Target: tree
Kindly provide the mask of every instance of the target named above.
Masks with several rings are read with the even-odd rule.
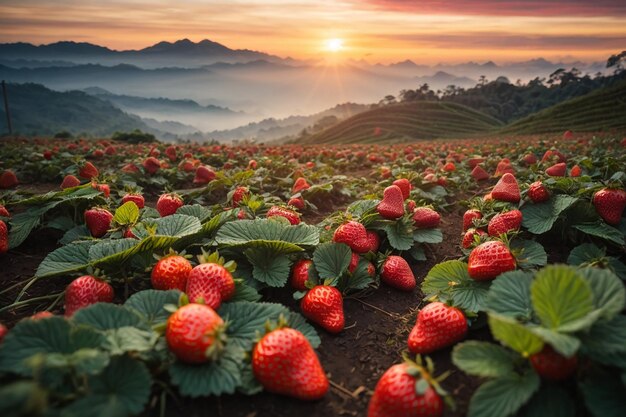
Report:
[[[626,60],[626,50],[618,54],[612,55],[608,58],[606,66],[608,68],[615,67],[615,69],[614,74],[618,74],[624,70],[624,63]]]

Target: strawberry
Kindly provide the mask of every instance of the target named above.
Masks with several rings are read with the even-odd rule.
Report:
[[[173,162],[177,159],[177,152],[175,146],[171,145],[167,147],[165,151],[166,156]]]
[[[29,319],[34,320],[39,320],[47,318],[52,317],[55,315],[49,311],[40,311],[30,316]]]
[[[170,193],[163,193],[159,198],[156,205],[156,208],[159,213],[161,217],[165,217],[174,214],[178,209],[184,205],[182,198],[176,194]]]
[[[224,339],[224,323],[222,319],[211,307],[200,304],[188,304],[175,311],[167,321],[165,336],[169,348],[180,361],[188,363],[197,364],[206,362],[217,357],[223,347]]]
[[[451,162],[447,162],[443,167],[442,170],[446,172],[454,172],[456,169],[456,167],[454,163],[450,161]]]
[[[243,200],[245,196],[249,196],[249,191],[247,187],[239,186],[234,190],[232,197],[232,206],[234,207],[238,207],[239,205]]]
[[[43,152],[43,155],[44,159],[49,160],[51,160],[53,156],[53,155],[52,151],[48,150],[47,150]]]
[[[291,225],[296,225],[301,222],[300,215],[296,212],[285,207],[279,206],[272,206],[268,211],[266,216],[269,218],[276,216],[283,217],[288,220]]]
[[[193,268],[190,262],[182,256],[175,254],[170,254],[160,259],[153,268],[151,274],[151,282],[154,289],[161,290],[165,290],[178,289],[182,291],[186,290],[188,276]]]
[[[299,291],[307,291],[306,282],[309,278],[309,271],[313,264],[312,260],[306,259],[299,259],[295,264],[292,270],[290,278],[290,283],[293,288]]]
[[[381,272],[381,278],[386,284],[398,289],[405,291],[412,291],[416,285],[416,281],[413,272],[405,259],[399,256],[392,255],[387,257],[382,265]]]
[[[623,189],[607,188],[603,188],[595,193],[592,199],[592,202],[597,212],[605,222],[611,225],[619,225],[621,220],[623,211],[626,206],[626,193]]]
[[[13,171],[9,170],[5,170],[0,176],[0,189],[7,189],[12,188],[18,185],[19,183],[17,177]]]
[[[481,229],[469,228],[465,233],[462,240],[462,247],[465,249],[469,249],[475,242],[475,236],[481,237],[482,236],[486,235],[486,233],[482,230]]]
[[[492,280],[502,273],[507,271],[514,270],[516,266],[516,262],[508,247],[502,241],[488,241],[474,248],[470,254],[468,262],[468,272],[471,278],[478,281]]]
[[[522,160],[527,166],[537,163],[537,157],[532,153],[528,153],[530,154],[526,154],[522,159]]]
[[[326,285],[318,285],[309,290],[302,299],[300,305],[303,315],[313,322],[319,325],[330,333],[338,333],[343,330],[345,323],[343,307],[343,299],[341,293],[337,288]]]
[[[480,164],[483,164],[481,163],[485,162],[485,158],[479,157],[475,157],[467,160],[468,165],[470,169],[473,169]]]
[[[314,400],[321,399],[329,389],[329,382],[316,354],[305,336],[297,330],[289,328],[279,328],[264,335],[254,348],[252,355],[252,369],[255,377],[267,391],[296,398],[302,400]]]
[[[113,219],[113,214],[107,210],[103,208],[94,207],[96,208],[87,209],[84,213],[84,217],[86,225],[90,232],[93,237],[98,238],[104,236],[111,227],[111,223]]]
[[[557,163],[562,163],[566,162],[566,158],[562,153],[557,150],[547,150],[544,154],[541,160],[543,162],[550,162],[554,161]]]
[[[366,239],[368,243],[368,252],[374,252],[374,253],[378,251],[380,244],[380,238],[377,232],[372,230],[367,230],[366,233]]]
[[[385,219],[396,219],[400,217],[404,214],[404,200],[402,190],[397,185],[393,185],[385,188],[382,201],[378,204],[377,209],[378,213]]]
[[[139,172],[139,168],[133,163],[126,163],[121,169],[122,172],[131,174]]]
[[[409,180],[405,178],[395,180],[392,184],[393,185],[398,186],[402,192],[403,199],[405,200],[409,198],[411,189],[412,189],[412,185],[409,181]]]
[[[465,316],[462,311],[457,308],[447,305],[441,302],[432,302],[419,311],[416,323],[411,332],[408,339],[408,346],[410,351],[414,353],[430,353],[443,348],[450,346],[463,339],[467,332],[468,326]]]
[[[207,184],[215,178],[217,174],[213,170],[208,167],[202,165],[197,168],[195,174],[194,178],[193,183],[202,185]]]
[[[9,248],[8,237],[8,229],[6,223],[2,220],[0,220],[0,254],[6,253],[7,252]]]
[[[350,262],[348,267],[348,271],[351,273],[354,273],[358,265],[360,258],[359,254],[352,252],[352,254]]]
[[[310,188],[310,185],[304,177],[299,177],[294,183],[292,189],[292,194],[295,194]]]
[[[145,159],[142,164],[144,168],[147,173],[152,175],[156,173],[161,167],[161,165],[160,161],[156,158],[152,156]]]
[[[81,166],[79,167],[78,176],[84,179],[91,179],[98,176],[99,172],[95,165],[94,165],[90,162],[86,162]]]
[[[471,175],[475,181],[483,181],[489,179],[490,177],[487,171],[486,171],[479,165],[478,165],[472,170]]]
[[[475,224],[472,222],[476,219],[477,220],[482,219],[482,214],[479,210],[475,209],[470,209],[466,211],[465,212],[463,216],[463,230],[467,230]]]
[[[92,188],[93,188],[103,193],[105,197],[105,198],[109,198],[110,194],[110,188],[108,184],[99,184],[95,182],[92,182]]]
[[[89,275],[84,275],[72,281],[65,290],[65,316],[72,316],[77,310],[98,302],[112,302],[114,297],[114,292],[112,287],[105,281]]]
[[[187,282],[186,292],[191,302],[198,302],[199,298],[204,298],[204,303],[218,310],[221,301],[228,301],[235,294],[235,284],[231,273],[223,266],[216,263],[202,263],[193,268],[188,275]]]
[[[300,210],[303,210],[305,207],[305,203],[304,199],[300,196],[301,197],[293,197],[289,200],[287,204]]]
[[[406,201],[406,211],[410,213],[415,211],[416,206],[416,202],[413,200],[411,199]]]
[[[571,168],[570,173],[570,177],[580,177],[582,173],[582,169],[579,165],[575,165]]]
[[[509,173],[505,173],[500,179],[494,187],[491,193],[492,197],[496,200],[514,203],[518,203],[520,200],[520,190],[517,181],[513,175]]]
[[[333,240],[338,243],[345,243],[354,251],[358,253],[365,253],[369,251],[370,247],[370,243],[368,240],[367,232],[365,228],[362,224],[355,221],[348,221],[337,228],[334,233]]]
[[[534,181],[529,187],[527,194],[533,203],[539,203],[547,201],[550,197],[550,193],[546,186],[540,181]]]
[[[551,166],[545,170],[546,174],[550,176],[563,177],[565,176],[567,172],[567,168],[565,162],[560,162],[562,163],[558,163]]]
[[[5,338],[9,331],[7,327],[4,324],[0,323],[0,346],[2,343],[4,338]]]
[[[513,210],[502,213],[497,213],[490,221],[488,225],[488,232],[490,236],[494,237],[498,237],[499,235],[513,231],[517,231],[521,226],[523,216],[521,211],[517,210]]]
[[[414,226],[417,228],[434,228],[438,227],[441,219],[441,216],[434,210],[428,207],[419,207],[415,209],[413,217]]]
[[[122,203],[123,204],[130,201],[134,202],[137,206],[140,209],[144,208],[145,204],[145,200],[143,196],[141,194],[133,193],[127,193],[129,194],[124,195],[121,201]]]
[[[252,169],[253,170],[257,169],[258,164],[256,160],[252,159],[251,159],[248,164],[248,169]]]
[[[4,205],[0,204],[0,217],[11,217],[10,213],[9,212]]]
[[[64,177],[64,178],[60,186],[61,189],[63,189],[75,187],[80,185],[80,181],[76,176],[69,174]]]
[[[553,381],[560,381],[569,378],[576,370],[578,364],[578,360],[576,355],[569,358],[565,357],[558,353],[548,344],[544,344],[543,350],[529,357],[532,366],[535,370],[542,378]]]
[[[415,367],[408,363],[392,365],[382,376],[376,385],[374,393],[369,404],[367,417],[442,417],[444,408],[443,400],[430,383],[430,376],[425,376],[421,368],[416,371]],[[429,383],[424,391],[420,393],[417,389],[419,379],[426,379]]]

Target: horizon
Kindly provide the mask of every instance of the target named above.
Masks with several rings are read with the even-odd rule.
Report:
[[[208,4],[195,0],[186,0],[173,4],[164,0],[148,2],[144,0],[115,1],[102,5],[95,1],[60,0],[53,5],[43,0],[23,1],[7,0],[0,7],[0,43],[25,42],[35,44],[47,44],[63,41],[85,42],[118,50],[141,49],[162,41],[172,42],[186,38],[196,42],[205,38],[233,49],[249,49],[285,58],[289,57],[299,60],[326,59],[343,61],[348,59],[387,64],[407,60],[426,65],[465,63],[469,61],[511,63],[541,58],[554,62],[565,61],[598,62],[626,47],[626,5],[609,0],[596,1],[592,4],[575,0],[525,1],[425,1],[417,3],[403,0],[321,0],[314,3],[298,0],[264,0],[218,1]]]

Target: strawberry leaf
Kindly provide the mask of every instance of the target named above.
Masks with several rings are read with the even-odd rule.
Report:
[[[320,244],[315,250],[313,254],[313,260],[318,276],[323,279],[331,279],[336,285],[337,280],[347,271],[352,257],[352,251],[345,243],[339,243],[330,242]]]
[[[255,220],[242,220],[224,224],[219,230],[216,237],[217,245],[229,247],[271,247],[283,254],[298,252],[303,250],[303,247],[309,247],[316,246],[319,242],[319,231],[316,227],[303,224],[292,226],[281,222],[264,219],[257,219]]]
[[[382,228],[385,232],[392,248],[401,251],[409,250],[413,244],[413,219],[409,216],[403,216],[401,218],[386,225]]]
[[[253,267],[253,278],[266,284],[271,287],[284,287],[289,279],[291,261],[287,256],[278,254],[271,249],[270,248],[253,248],[247,249],[244,253],[246,257]]]
[[[443,242],[443,235],[441,229],[437,228],[433,228],[431,229],[418,229],[413,232],[413,241],[420,243],[429,243],[434,244]]]
[[[528,326],[527,329],[553,347],[555,351],[559,352],[562,356],[570,357],[576,353],[580,347],[581,344],[580,339],[574,336],[559,332],[540,326]]]
[[[139,219],[139,209],[136,204],[132,201],[128,201],[121,206],[116,209],[114,215],[113,219],[117,224],[122,225],[131,225],[136,223]]]
[[[576,415],[575,405],[571,397],[567,391],[557,385],[547,384],[542,384],[538,392],[535,393],[530,400],[517,415],[519,417],[541,417],[545,416],[556,417],[570,417]]]
[[[526,322],[531,321],[533,312],[530,297],[530,287],[534,276],[530,272],[516,271],[510,271],[500,275],[492,282],[487,295],[485,304],[487,311],[491,312]]]
[[[92,238],[89,229],[84,225],[77,225],[67,231],[59,241],[60,245],[65,245],[79,240],[83,240],[87,238]]]
[[[527,357],[542,350],[543,344],[542,339],[533,333],[526,327],[519,323],[505,316],[490,313],[488,319],[489,326],[494,338],[523,356]]]
[[[85,269],[89,264],[89,251],[95,242],[91,241],[72,243],[67,245],[53,251],[46,256],[37,269],[35,276],[39,278],[59,275],[63,275]]]
[[[118,329],[124,327],[136,327],[141,329],[148,330],[149,328],[146,321],[140,314],[133,310],[124,306],[117,305],[110,303],[97,303],[78,310],[72,317],[72,321],[76,323],[90,326],[95,329],[100,330],[105,330]]]
[[[585,401],[585,405],[593,417],[619,417],[623,416],[626,405],[626,397],[624,394],[624,388],[623,381],[614,373],[609,373],[608,371],[596,369],[579,385]]]
[[[452,355],[452,360],[455,366],[456,366],[467,374],[482,377],[499,377],[509,375],[514,373],[515,363],[520,357],[510,351],[498,345],[492,343],[479,341],[467,341],[455,346]]]
[[[523,214],[523,218],[522,225],[530,232],[534,234],[543,234],[551,229],[556,221],[562,213],[575,203],[579,199],[566,195],[555,195],[548,201],[544,203],[524,205],[521,210]]]
[[[240,301],[246,301],[255,302],[260,300],[261,296],[255,288],[249,285],[242,281],[235,281],[235,293],[229,301],[231,302]]]
[[[540,384],[540,380],[536,373],[532,372],[528,372],[522,375],[512,374],[508,374],[489,381],[480,386],[471,398],[469,406],[468,417],[506,417],[515,414],[533,395],[539,388]]]
[[[545,266],[547,263],[547,253],[541,244],[535,241],[522,239],[515,239],[511,244],[511,249],[517,252],[516,255],[517,265],[523,269],[533,268],[539,266]]]
[[[429,272],[422,284],[421,288],[426,298],[437,297],[440,301],[448,302],[452,305],[470,312],[484,311],[485,301],[490,283],[476,281],[470,278],[467,269],[467,264],[457,260],[453,260],[440,263],[434,266]]]
[[[602,221],[598,221],[593,223],[589,223],[577,224],[572,227],[579,230],[586,234],[597,237],[601,238],[614,243],[621,246],[625,244],[624,236],[622,232],[616,228],[609,225]]]
[[[579,273],[586,279],[590,286],[593,293],[595,309],[602,311],[601,318],[605,320],[610,320],[622,311],[626,306],[626,290],[621,282],[616,275],[609,271],[596,268],[588,268],[579,269]]]
[[[211,217],[211,211],[205,207],[198,204],[194,204],[192,205],[184,205],[177,209],[176,214],[180,214],[185,215],[196,217],[202,224]]]
[[[622,315],[617,315],[612,320],[606,321],[601,321],[597,323],[591,328],[589,332],[581,334],[582,345],[582,349],[593,358],[606,356],[605,355],[617,353],[621,355],[626,355],[626,316]]]
[[[135,311],[141,314],[147,321],[150,326],[156,325],[166,321],[171,314],[164,307],[169,304],[178,304],[179,299],[181,292],[177,290],[162,291],[154,290],[145,290],[134,294],[124,302],[124,307]]]

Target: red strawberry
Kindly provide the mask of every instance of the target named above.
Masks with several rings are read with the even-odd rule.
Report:
[[[291,206],[292,206],[300,210],[303,210],[305,207],[305,202],[303,198],[301,197],[293,197],[288,201],[288,205]]]
[[[5,170],[0,176],[0,189],[7,189],[12,188],[18,185],[20,183],[19,182],[14,172],[10,170]]]
[[[53,156],[53,155],[52,151],[48,150],[47,150],[43,152],[43,155],[44,159],[49,160],[51,160]]]
[[[156,263],[151,272],[151,282],[154,289],[161,290],[165,290],[178,289],[182,291],[186,290],[188,276],[193,267],[187,259],[180,255],[172,254],[162,258]]]
[[[482,230],[481,229],[469,228],[465,233],[462,240],[462,246],[465,250],[466,249],[470,248],[475,242],[475,236],[483,236],[487,234]]]
[[[176,148],[172,145],[171,145],[167,147],[165,151],[166,156],[173,162],[174,161],[177,159],[177,153]]]
[[[413,200],[408,200],[406,203],[406,211],[410,213],[415,211],[416,206],[416,202]]]
[[[556,150],[549,150],[544,153],[544,154],[541,161],[544,162],[549,162],[554,161],[557,163],[562,163],[566,162],[566,157],[560,152]]]
[[[413,272],[405,259],[399,256],[393,255],[387,257],[382,266],[381,271],[381,278],[386,284],[398,289],[405,291],[412,291],[416,285],[416,281]]]
[[[144,208],[145,204],[145,200],[143,196],[140,194],[133,193],[129,193],[125,195],[124,195],[122,199],[122,204],[131,201],[135,203],[139,209],[140,209]]]
[[[364,253],[368,252],[370,248],[366,229],[362,224],[355,221],[350,221],[338,227],[334,233],[333,240],[338,243],[345,243],[354,251],[358,253]]]
[[[468,326],[465,316],[462,311],[457,308],[447,305],[441,302],[432,302],[419,311],[416,323],[411,332],[408,339],[408,347],[411,352],[423,354],[432,352],[450,346],[463,339],[466,335]]]
[[[485,160],[485,159],[481,157],[475,157],[467,160],[467,162],[469,166],[470,169],[473,169],[480,164],[486,161]]]
[[[393,185],[385,188],[382,201],[378,204],[377,209],[378,213],[385,219],[396,219],[400,217],[404,214],[404,200],[401,189],[397,185]]]
[[[518,230],[521,226],[523,216],[521,211],[517,210],[512,210],[502,213],[496,214],[490,221],[488,225],[488,232],[490,236],[496,237],[502,234]]]
[[[165,335],[168,347],[180,361],[194,364],[203,363],[217,356],[223,347],[224,337],[224,323],[222,319],[211,307],[200,304],[188,304],[180,308],[169,317]]]
[[[438,227],[441,219],[441,216],[434,210],[428,207],[419,207],[415,209],[413,217],[414,226],[417,228],[434,228]]]
[[[578,177],[582,174],[582,170],[580,166],[579,165],[575,165],[571,168],[570,173],[570,177]]]
[[[4,338],[5,338],[9,331],[7,327],[4,324],[0,323],[0,346],[2,343]]]
[[[553,381],[560,381],[569,378],[576,370],[578,363],[577,356],[575,355],[569,358],[565,357],[558,353],[548,344],[544,344],[543,350],[529,357],[531,364],[537,373],[543,378]]]
[[[296,225],[301,222],[299,214],[294,211],[282,206],[272,206],[267,213],[267,219],[275,216],[284,217],[289,221],[291,225]]]
[[[7,252],[9,247],[8,238],[8,229],[6,224],[4,221],[0,220],[0,254],[6,253]]]
[[[97,149],[92,152],[92,156],[96,159],[99,159],[103,157],[104,155],[104,151],[100,149]]]
[[[64,177],[64,178],[61,184],[60,188],[63,189],[75,187],[80,185],[80,181],[76,176],[69,174]]]
[[[492,280],[502,273],[515,269],[516,262],[508,247],[502,241],[488,241],[474,248],[470,254],[468,262],[468,272],[471,278],[478,281]]]
[[[523,162],[527,165],[532,165],[536,163],[537,163],[537,157],[532,153],[528,153],[530,154],[526,154],[523,158]]]
[[[443,400],[431,385],[429,384],[424,392],[420,394],[417,390],[417,376],[421,374],[413,370],[411,365],[403,363],[394,365],[384,373],[378,382],[369,404],[367,417],[442,417],[444,408]]]
[[[4,205],[0,204],[0,217],[11,217],[10,213],[9,212]]]
[[[349,266],[348,265],[348,270],[350,273],[354,273],[358,265],[360,258],[359,254],[352,252],[352,254]]]
[[[513,175],[509,173],[505,173],[494,187],[491,193],[493,199],[501,201],[516,203],[520,202],[520,192],[519,187],[517,181]]]
[[[319,325],[330,333],[338,333],[342,331],[345,323],[343,307],[343,299],[341,293],[337,288],[326,285],[318,285],[309,290],[303,298],[300,305],[303,315],[313,322]]]
[[[260,382],[267,391],[296,398],[302,400],[314,400],[321,399],[328,391],[329,383],[317,356],[305,336],[299,331],[289,328],[280,328],[267,333],[254,347],[252,355],[252,367],[255,378]]]
[[[295,264],[292,270],[290,280],[291,286],[295,289],[299,291],[306,291],[307,288],[305,284],[309,277],[309,271],[314,262],[308,259],[299,259]]]
[[[257,169],[258,164],[256,160],[253,159],[249,161],[248,165],[248,169],[252,169],[253,170]]]
[[[554,165],[553,165],[545,170],[546,174],[552,176],[561,177],[565,176],[567,172],[567,168],[565,163],[561,162]]]
[[[238,207],[241,202],[243,201],[244,197],[245,196],[249,196],[249,191],[247,187],[239,186],[235,189],[235,190],[232,196],[232,203],[233,207]]]
[[[139,168],[136,165],[132,163],[126,163],[121,169],[122,172],[126,173],[130,173],[130,174],[139,172]]]
[[[156,173],[161,167],[161,165],[160,161],[156,158],[151,156],[145,159],[142,164],[146,172],[152,175]]]
[[[306,179],[303,177],[299,177],[294,183],[293,187],[292,188],[292,194],[295,194],[302,191],[310,188],[310,186]]]
[[[98,238],[104,236],[111,227],[111,223],[114,215],[105,209],[96,207],[86,210],[84,214],[84,218],[88,229],[89,229],[92,236]]]
[[[463,216],[463,230],[467,230],[474,225],[473,222],[475,219],[478,220],[482,218],[482,214],[479,210],[475,209],[470,209],[466,211],[465,212]]]
[[[109,198],[110,194],[110,188],[108,184],[99,184],[95,182],[92,182],[92,188],[93,188],[103,193],[105,197],[105,198]]]
[[[113,302],[114,294],[113,288],[108,283],[104,281],[89,275],[85,275],[78,278],[71,282],[66,289],[65,296],[65,316],[72,316],[77,310],[98,302]]]
[[[623,211],[626,206],[626,193],[623,189],[603,188],[595,193],[592,199],[593,204],[598,214],[603,218],[605,222],[611,225],[619,225],[621,220]]]
[[[235,284],[232,275],[224,266],[214,263],[203,263],[193,268],[188,276],[187,283],[186,292],[191,302],[198,302],[199,298],[204,298],[204,303],[218,310],[221,301],[228,301],[235,294]]]
[[[34,320],[39,320],[47,318],[52,317],[55,315],[49,311],[40,311],[30,316],[29,319]]]
[[[397,186],[401,189],[403,198],[405,200],[409,198],[411,189],[412,189],[412,185],[409,181],[409,180],[405,178],[401,178],[394,181],[392,184]]]
[[[475,181],[483,181],[489,179],[490,177],[487,171],[486,171],[479,165],[478,165],[472,170],[471,175]]]
[[[98,176],[99,172],[97,168],[90,162],[87,162],[80,167],[79,166],[78,176],[84,179],[91,179]]]
[[[172,193],[165,193],[160,196],[156,204],[156,208],[159,213],[161,217],[165,217],[174,214],[178,209],[184,205],[183,201],[180,196]]]
[[[442,170],[446,172],[454,172],[456,169],[456,167],[454,163],[450,161],[451,162],[447,162],[443,167]]]
[[[368,252],[374,252],[374,253],[378,251],[380,244],[380,238],[377,232],[371,230],[367,230],[366,233],[366,237],[368,244]]]
[[[546,186],[540,181],[535,181],[530,185],[527,193],[530,199],[534,203],[539,203],[547,201],[550,197],[550,193]]]
[[[195,184],[207,184],[215,178],[217,174],[213,170],[208,167],[204,166],[200,166],[196,169],[195,176],[193,182]]]

